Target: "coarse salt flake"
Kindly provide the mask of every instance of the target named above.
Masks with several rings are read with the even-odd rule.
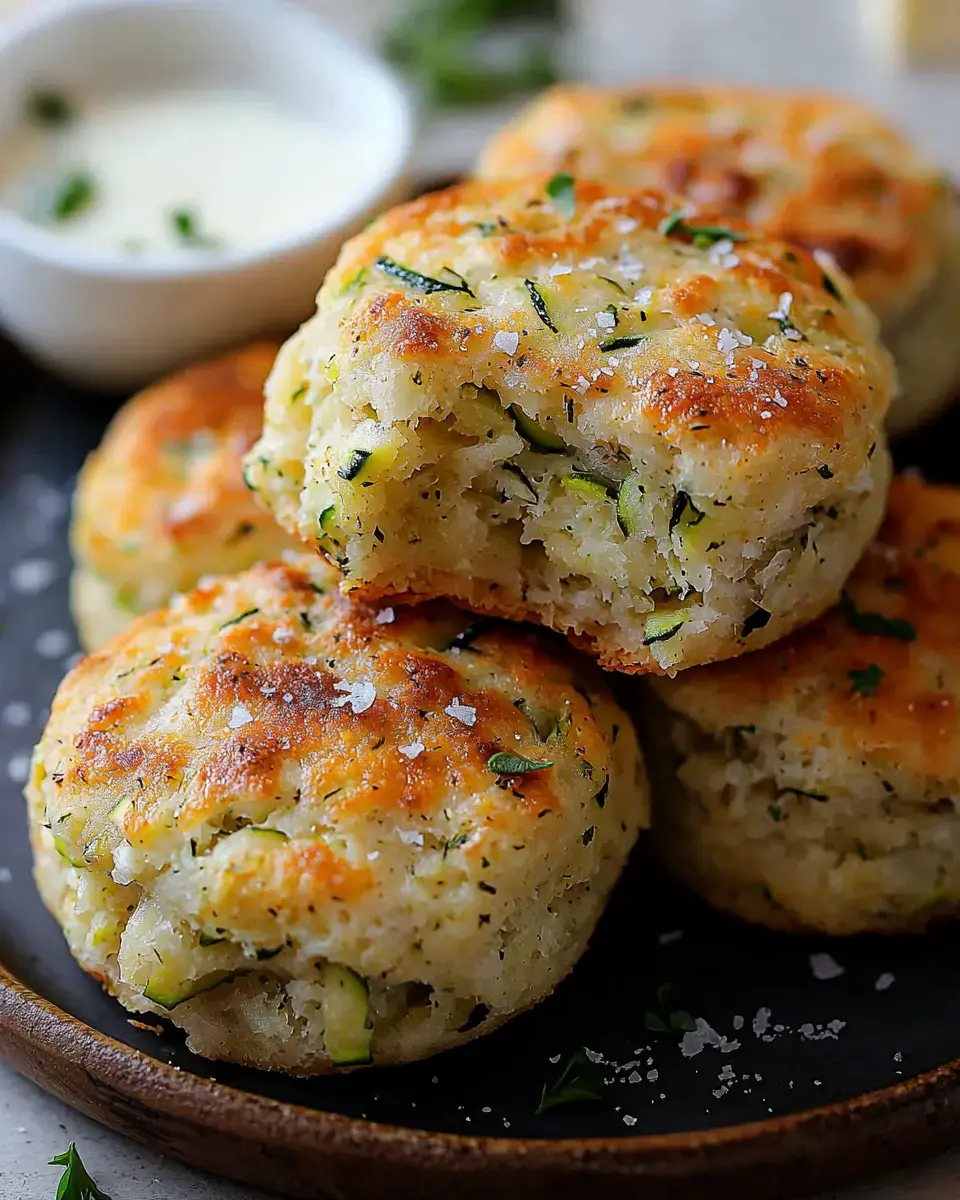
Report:
[[[468,705],[460,704],[458,697],[452,703],[445,707],[444,712],[456,720],[465,725],[471,727],[476,724],[477,714],[476,708]]]
[[[810,967],[815,978],[819,980],[829,980],[844,975],[845,968],[839,965],[831,955],[826,953],[817,953],[809,956]]]
[[[229,729],[237,729],[253,721],[254,718],[247,708],[242,704],[238,704],[233,706],[228,724]]]
[[[877,979],[874,986],[877,991],[886,991],[895,981],[895,977],[893,973],[887,972],[883,972]]]
[[[423,834],[420,831],[399,829],[398,836],[402,843],[406,845],[412,845],[423,846],[424,842]]]
[[[615,327],[617,318],[614,313],[604,311],[596,313],[594,317],[597,326],[604,329],[610,329]]]
[[[366,711],[373,705],[377,696],[376,689],[370,681],[362,680],[355,683],[341,681],[335,684],[335,690],[347,693],[344,697],[332,701],[332,706],[338,708],[349,704],[354,714],[358,715]]]
[[[679,372],[679,368],[675,366],[668,368],[667,373],[669,375],[673,378],[676,378]]]
[[[789,292],[780,293],[777,309],[769,313],[768,317],[773,320],[786,320],[789,316],[793,301],[793,295]]]
[[[696,318],[700,323],[706,327],[712,327],[716,325],[716,322],[712,315],[708,313],[699,313]]]
[[[495,333],[493,339],[494,345],[509,356],[514,355],[518,349],[519,341],[519,334],[515,331],[506,331],[500,330]]]
[[[416,759],[420,754],[424,752],[425,748],[424,744],[419,741],[415,741],[407,745],[398,747],[399,753],[411,760]]]
[[[387,607],[379,611],[375,619],[376,624],[381,625],[392,624],[395,620],[395,611],[393,607]]]

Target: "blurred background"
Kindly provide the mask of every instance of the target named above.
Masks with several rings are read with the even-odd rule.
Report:
[[[299,0],[357,42],[386,54],[415,85],[422,98],[424,120],[415,165],[421,180],[464,171],[482,141],[529,94],[556,78],[622,83],[640,78],[708,78],[764,84],[819,86],[858,95],[885,111],[947,168],[960,175],[960,0],[669,0],[457,0]],[[38,7],[50,0],[0,0],[0,15]]]

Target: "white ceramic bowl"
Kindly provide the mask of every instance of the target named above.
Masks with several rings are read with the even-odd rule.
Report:
[[[366,139],[380,167],[373,184],[355,192],[345,189],[343,209],[317,226],[253,251],[157,262],[111,255],[76,241],[64,241],[11,211],[0,211],[0,324],[36,359],[74,382],[106,389],[134,387],[213,350],[269,330],[290,331],[312,311],[316,292],[343,239],[360,228],[373,214],[401,196],[412,137],[411,107],[401,87],[379,62],[344,43],[311,14],[282,0],[88,0],[41,11],[0,33],[0,154],[5,133],[22,120],[27,99],[41,84],[75,96],[197,85],[258,88],[302,113],[335,119],[348,135]]]

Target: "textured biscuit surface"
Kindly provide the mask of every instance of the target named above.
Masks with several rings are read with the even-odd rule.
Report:
[[[682,194],[693,207],[704,205],[761,229],[768,235],[829,253],[852,278],[860,295],[882,318],[885,336],[901,368],[903,387],[891,411],[891,428],[901,430],[917,423],[955,392],[960,376],[960,346],[952,332],[960,320],[960,217],[953,187],[882,117],[857,101],[816,93],[785,93],[719,86],[693,87],[657,85],[620,90],[565,85],[547,91],[487,145],[477,168],[481,178],[508,179],[561,170],[626,187],[660,187]]]
[[[98,449],[89,457],[78,482],[71,539],[77,565],[72,586],[73,609],[86,648],[100,646],[137,614],[165,603],[175,592],[191,588],[203,575],[238,571],[278,554],[293,543],[251,498],[242,478],[242,458],[259,435],[262,423],[263,386],[277,352],[278,342],[263,342],[194,366],[162,381],[133,398],[114,419]]]
[[[887,522],[855,573],[840,605],[808,629],[743,660],[694,670],[671,681],[657,681],[660,792],[656,828],[661,849],[676,871],[718,906],[776,928],[811,928],[833,933],[918,930],[936,916],[955,913],[960,902],[960,636],[956,619],[960,600],[960,489],[930,486],[907,476],[894,482]]]
[[[578,183],[563,194],[541,179],[520,184],[469,184],[396,208],[347,245],[321,290],[318,313],[282,350],[268,384],[264,436],[248,458],[248,479],[291,533],[315,544],[345,571],[345,586],[362,595],[450,596],[475,609],[542,622],[581,641],[608,666],[663,672],[734,654],[782,635],[830,605],[880,520],[889,468],[881,431],[893,384],[891,363],[876,339],[875,320],[838,272],[828,279],[811,254],[734,229],[691,231],[659,192],[619,194],[597,183]]]
[[[169,1013],[199,1053],[303,1074],[331,1070],[344,1039],[342,1014],[330,996],[330,963],[370,1005],[364,1027],[374,1063],[414,1059],[479,1035],[551,992],[580,956],[648,809],[647,786],[632,727],[591,666],[548,635],[469,615],[442,602],[408,610],[353,604],[339,595],[332,571],[304,557],[208,584],[134,623],[105,649],[83,660],[62,684],[35,759],[28,795],[38,883],[82,967],[95,974],[130,1010]],[[539,767],[494,758],[504,752]]]

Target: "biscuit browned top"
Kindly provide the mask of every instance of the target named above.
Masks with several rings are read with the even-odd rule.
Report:
[[[869,108],[848,99],[813,93],[793,94],[741,88],[656,85],[620,90],[563,85],[547,92],[486,146],[477,173],[484,178],[518,178],[534,173],[563,170],[604,179],[620,187],[660,187],[682,194],[692,205],[709,207],[764,230],[767,235],[829,252],[854,280],[860,295],[886,320],[910,307],[930,283],[936,269],[945,208],[955,204],[949,183],[919,158],[905,138]]]
[[[960,627],[960,489],[928,485],[913,477],[900,477],[893,485],[886,524],[849,582],[840,606],[804,631],[743,659],[688,671],[658,687],[670,707],[687,714],[712,734],[731,727],[771,728],[789,710],[791,739],[806,739],[812,756],[818,743],[811,723],[825,722],[839,733],[851,754],[867,754],[920,776],[943,780],[960,779]]]
[[[776,471],[808,470],[812,478],[826,456],[839,487],[860,472],[892,395],[893,379],[889,357],[879,344],[873,317],[850,293],[842,274],[827,274],[812,254],[754,234],[739,221],[720,229],[713,214],[704,212],[693,226],[679,219],[673,200],[657,191],[623,193],[597,182],[577,180],[565,202],[550,197],[546,178],[518,183],[474,183],[435,193],[393,210],[348,244],[321,289],[318,316],[299,337],[300,356],[355,409],[367,402],[381,418],[392,410],[385,383],[408,364],[424,392],[464,384],[492,387],[503,396],[535,396],[539,415],[563,431],[572,422],[605,443],[622,427],[652,435],[729,475],[732,463],[743,480],[760,475],[776,461]],[[300,441],[302,420],[277,377],[271,384],[266,430],[285,411],[291,444]]]
[[[262,423],[263,386],[279,344],[265,341],[189,368],[141,392],[120,411],[81,474],[76,495],[73,543],[80,565],[108,579],[119,591],[130,590],[130,610],[159,603],[175,590],[192,586],[200,574],[241,569],[264,557],[275,555],[291,544],[267,514],[257,506],[242,479],[242,457],[259,436]],[[137,602],[145,581],[156,578],[158,587],[150,603]]]

